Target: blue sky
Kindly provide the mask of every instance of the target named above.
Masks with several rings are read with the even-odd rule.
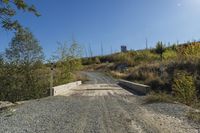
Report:
[[[111,46],[114,51],[120,51],[120,45],[127,45],[128,49],[141,49],[145,48],[145,38],[148,38],[148,43],[149,47],[154,47],[157,41],[162,41],[166,43],[182,42],[185,42],[189,40],[200,40],[200,0],[28,0],[29,2],[34,4],[42,15],[42,16],[38,18],[26,13],[21,13],[17,17],[24,27],[28,27],[39,41],[43,48],[46,58],[49,58],[57,48],[57,42],[69,42],[74,38],[78,41],[80,45],[85,46],[87,50],[90,43],[94,55],[98,55],[101,54],[101,43],[103,44],[104,54],[111,53]],[[8,45],[13,34],[13,33],[0,29],[0,51],[2,52]]]

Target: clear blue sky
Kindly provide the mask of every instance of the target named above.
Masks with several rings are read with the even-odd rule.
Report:
[[[200,0],[29,0],[29,2],[35,4],[38,10],[43,15],[38,18],[26,13],[22,13],[17,17],[24,26],[29,28],[40,42],[44,50],[47,59],[50,57],[57,47],[57,42],[70,41],[74,37],[81,45],[86,47],[90,44],[95,55],[101,54],[100,45],[102,41],[104,50],[104,54],[110,53],[112,45],[113,51],[119,51],[121,45],[127,45],[129,49],[141,49],[145,48],[145,38],[148,38],[149,47],[154,47],[157,41],[162,41],[166,43],[171,42],[184,42],[190,40],[200,40]],[[13,34],[12,32],[4,31],[0,28],[0,51],[3,51],[8,45]]]

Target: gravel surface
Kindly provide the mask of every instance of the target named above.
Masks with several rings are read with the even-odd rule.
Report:
[[[152,110],[158,113],[160,113],[173,116],[174,117],[181,118],[185,118],[185,112],[191,111],[190,110],[191,108],[185,105],[178,104],[160,103],[154,103],[150,104],[146,104],[145,106],[148,110]]]
[[[142,98],[123,89],[116,85],[114,80],[100,73],[90,72],[91,73],[86,73],[91,80],[86,84],[79,87],[62,95],[64,96],[49,97],[37,100],[32,100],[5,110],[0,113],[0,132],[5,133],[70,133],[146,133],[196,133],[200,132],[197,127],[190,123],[185,119],[185,115],[187,112],[187,107],[182,105],[172,104],[165,104],[161,103],[144,105],[141,100]]]

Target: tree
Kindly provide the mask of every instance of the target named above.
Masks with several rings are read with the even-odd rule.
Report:
[[[96,64],[100,64],[101,62],[99,58],[100,57],[96,57],[95,56],[94,61]]]
[[[4,61],[3,58],[2,54],[0,54],[0,66],[2,66]]]
[[[67,43],[58,43],[59,46],[56,52],[56,55],[54,55],[53,60],[58,63],[56,63],[56,68],[55,83],[56,85],[63,84],[64,84],[73,80],[74,72],[80,69],[81,65],[81,60],[80,58],[82,54],[82,50],[78,43],[74,40],[73,40],[71,45],[67,45]]]
[[[42,72],[41,74],[37,73],[38,70],[42,68],[43,55],[42,48],[37,40],[33,35],[28,29],[21,29],[16,32],[14,37],[13,37],[9,46],[10,47],[6,49],[6,62],[7,62],[3,80],[4,85],[1,85],[5,88],[1,88],[1,89],[5,90],[0,92],[4,92],[5,98],[7,100],[14,101],[31,99],[36,98],[38,98],[42,96],[45,88],[43,84],[40,80],[44,79]]]
[[[17,10],[21,10],[23,11],[32,13],[37,16],[41,16],[40,15],[36,9],[34,5],[30,5],[25,2],[25,0],[0,0],[0,23],[1,27],[2,27],[8,30],[12,30],[14,29],[16,30],[20,28],[21,27],[19,22],[18,21],[13,19],[14,15],[15,17],[17,13]]]
[[[43,56],[42,47],[40,46],[38,41],[29,30],[30,29],[22,29],[22,28],[16,32],[14,37],[12,39],[10,45],[8,49],[6,49],[6,55],[8,62],[13,63],[16,65],[30,65],[30,66],[35,64],[38,62],[42,62],[43,58]]]
[[[155,52],[160,55],[162,61],[163,57],[163,53],[165,52],[165,45],[161,42],[159,41],[156,46]]]

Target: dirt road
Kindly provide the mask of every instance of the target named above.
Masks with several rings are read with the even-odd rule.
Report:
[[[183,105],[162,103],[153,104],[149,105],[143,104],[143,100],[144,96],[137,96],[118,86],[113,79],[100,73],[94,72],[85,73],[90,80],[85,84],[75,89],[71,90],[62,96],[50,97],[38,100],[33,100],[11,108],[0,113],[0,133],[8,132],[33,133],[37,132],[48,133],[146,133],[196,133],[200,132],[198,125],[188,121],[185,116],[189,108]]]

